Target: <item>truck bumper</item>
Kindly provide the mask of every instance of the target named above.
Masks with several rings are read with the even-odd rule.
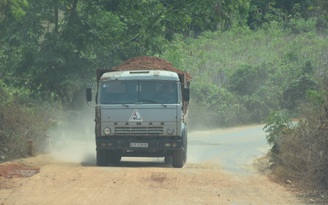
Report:
[[[102,150],[107,150],[118,151],[121,156],[131,156],[160,157],[172,154],[176,150],[182,150],[186,148],[182,139],[177,137],[171,138],[154,138],[148,139],[150,138],[136,139],[127,139],[129,138],[122,139],[101,137],[97,137],[96,139],[97,151]]]

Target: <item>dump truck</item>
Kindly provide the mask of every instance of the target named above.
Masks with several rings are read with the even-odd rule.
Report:
[[[169,62],[157,57],[144,56],[135,58],[129,60],[117,67],[109,69],[96,69],[97,81],[97,90],[95,95],[92,94],[92,88],[86,88],[87,101],[90,102],[95,98],[95,130],[96,156],[97,166],[104,166],[119,163],[122,157],[154,157],[159,158],[163,157],[165,163],[176,168],[182,168],[187,160],[187,118],[190,93],[189,89],[191,78],[189,74],[175,68]]]

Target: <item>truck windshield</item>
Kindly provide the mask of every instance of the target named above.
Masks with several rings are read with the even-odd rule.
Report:
[[[126,81],[107,81],[101,82],[100,87],[100,104],[132,104],[136,103],[151,104],[174,104],[178,102],[178,86],[176,81],[163,81],[155,80],[157,81],[150,80],[138,81],[124,80]]]

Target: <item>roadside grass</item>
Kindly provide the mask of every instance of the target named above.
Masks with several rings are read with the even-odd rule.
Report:
[[[49,104],[45,102],[41,103],[38,103],[34,101],[24,99],[24,103],[21,102],[21,96],[14,95],[11,91],[1,87],[0,98],[3,100],[0,100],[0,162],[7,161],[30,155],[33,155],[45,152],[48,146],[48,139],[47,133],[50,128],[56,125],[56,117],[59,108],[57,104]]]
[[[304,196],[314,203],[319,204],[328,204],[328,100],[328,94],[327,92],[328,84],[324,84],[325,86],[323,90],[327,90],[321,96],[323,100],[320,100],[320,103],[316,100],[309,104],[302,106],[301,111],[301,117],[296,126],[292,127],[288,132],[280,133],[281,135],[275,139],[270,153],[270,157],[273,163],[272,172],[275,178],[283,182],[289,181],[298,187],[304,194]]]

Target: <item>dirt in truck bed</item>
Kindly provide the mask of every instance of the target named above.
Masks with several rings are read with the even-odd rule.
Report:
[[[116,70],[163,70],[172,71],[181,74],[185,74],[188,82],[191,80],[191,76],[186,72],[180,70],[176,68],[169,62],[163,59],[158,57],[148,56],[143,56],[139,57],[136,57],[128,60],[124,62],[120,65],[111,69]]]

